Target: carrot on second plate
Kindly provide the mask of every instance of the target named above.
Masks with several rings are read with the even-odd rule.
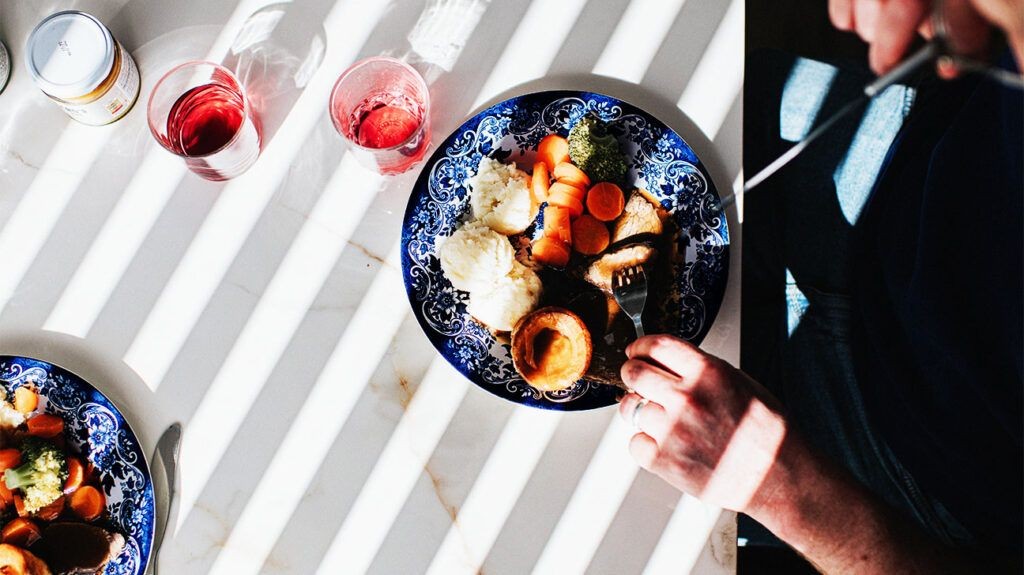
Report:
[[[553,173],[555,179],[571,184],[584,189],[590,186],[590,180],[586,173],[581,170],[570,162],[562,162],[555,166]]]
[[[71,494],[69,505],[72,511],[83,520],[90,521],[94,520],[102,514],[105,506],[105,497],[99,490],[94,487],[86,485],[81,487]]]
[[[16,411],[26,415],[35,410],[38,405],[38,394],[32,390],[24,386],[14,390],[14,407]]]
[[[591,187],[587,193],[586,202],[586,206],[591,215],[602,221],[611,221],[618,217],[622,212],[624,208],[624,198],[622,190],[615,184],[607,182],[600,182]]]
[[[572,234],[574,238],[573,249],[585,255],[595,255],[604,251],[609,246],[610,236],[607,225],[591,215],[585,214],[576,219],[572,225]]]
[[[0,450],[0,474],[7,469],[18,467],[21,463],[22,458],[20,450],[12,448]]]
[[[560,191],[549,195],[549,204],[566,208],[569,212],[572,218],[577,217],[583,213],[583,205],[581,201],[574,196],[566,192]]]
[[[550,173],[559,163],[569,161],[568,142],[566,139],[556,134],[550,134],[542,139],[538,144],[537,155],[538,159],[545,162]]]
[[[532,176],[531,190],[534,200],[539,203],[547,201],[548,191],[550,183],[550,178],[546,162],[539,161],[534,164]]]
[[[549,189],[549,196],[552,194],[561,192],[571,195],[583,203],[586,193],[585,189],[560,181],[557,181],[551,185]]]
[[[39,414],[30,418],[26,421],[27,429],[29,435],[46,438],[52,438],[62,434],[64,427],[63,419],[58,416],[50,414]]]
[[[556,267],[564,267],[569,263],[570,252],[568,246],[560,240],[550,237],[544,236],[533,243],[532,248],[533,258],[544,264]]]
[[[24,502],[21,496],[17,494],[13,494],[13,500],[18,517],[25,517],[29,515],[24,505]]]
[[[544,210],[544,235],[561,241],[571,245],[572,241],[571,236],[571,220],[569,212],[566,208],[558,206],[548,205]]]
[[[14,502],[14,494],[10,489],[6,487],[6,484],[3,480],[0,476],[0,511],[5,509]]]
[[[41,538],[41,533],[38,527],[31,520],[24,518],[16,518],[5,525],[0,532],[0,542],[23,548],[29,547]]]
[[[68,476],[64,484],[63,491],[66,495],[78,489],[84,482],[85,474],[85,468],[78,458],[69,456],[67,459],[68,467]]]

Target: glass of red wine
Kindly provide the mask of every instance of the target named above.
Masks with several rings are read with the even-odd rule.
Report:
[[[148,105],[148,121],[151,132],[162,146],[173,153],[184,158],[188,168],[204,179],[219,181],[230,179],[244,173],[258,158],[261,146],[261,136],[258,122],[241,84],[230,70],[211,62],[193,61],[175,67],[160,79],[153,90]]]
[[[331,94],[329,112],[336,129],[350,144],[351,150],[360,162],[382,174],[391,175],[405,172],[422,158],[429,144],[429,93],[425,81],[417,71],[402,61],[387,57],[372,57],[355,63],[339,77]]]

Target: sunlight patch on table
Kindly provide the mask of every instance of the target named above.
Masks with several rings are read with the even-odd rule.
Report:
[[[563,417],[563,413],[522,406],[518,406],[506,424],[457,516],[456,523],[450,527],[428,570],[428,575],[445,575],[458,572],[477,573],[483,563]]]
[[[585,571],[630,488],[639,468],[626,449],[633,430],[620,417],[615,417],[611,422],[561,516],[533,570],[534,575],[560,575],[566,573],[581,573]]]
[[[257,573],[304,495],[378,365],[386,352],[408,311],[407,306],[394,304],[405,299],[401,275],[397,269],[382,265],[298,413],[281,444],[241,514],[210,573],[230,575],[241,572]],[[400,248],[397,244],[391,251],[396,255]]]
[[[509,41],[499,60],[485,82],[472,108],[476,109],[505,89],[545,75],[561,47],[572,30],[581,11],[586,4],[586,0],[559,0],[555,2],[534,1],[530,5]]]
[[[702,503],[694,497],[684,494],[681,498],[662,534],[643,572],[644,575],[676,575],[690,572],[704,549],[722,510]]]
[[[355,58],[386,10],[387,2],[338,2],[325,19],[325,30],[334,37],[348,40],[330,43],[323,62],[287,116],[280,129],[251,169],[231,182],[223,191],[167,283],[124,358],[155,391],[169,368],[280,184],[288,173],[289,167],[309,134],[324,117],[331,87],[339,75]]]
[[[656,53],[664,41],[677,15],[684,4],[684,0],[632,0],[622,16],[593,69],[593,73],[617,78],[633,83],[640,83]]]
[[[714,138],[725,119],[734,99],[740,92],[743,80],[744,46],[742,40],[744,32],[744,0],[732,0],[729,7],[677,104],[680,109],[689,116],[710,139]]]
[[[0,312],[15,297],[18,287],[49,237],[74,194],[117,128],[114,124],[100,127],[88,126],[71,120],[53,147],[39,171],[0,233],[0,252],[3,256],[3,268],[0,274]]]
[[[361,167],[350,153],[346,154],[277,270],[202,399],[197,410],[188,424],[188,435],[197,443],[182,451],[182,469],[189,469],[189,481],[183,483],[181,495],[182,522],[192,507],[295,333],[368,207],[381,183],[382,177]]]
[[[393,433],[319,566],[317,574],[332,575],[339,573],[364,573],[371,564],[389,530],[399,514],[468,389],[469,381],[442,358],[436,357],[432,363],[402,418]]]

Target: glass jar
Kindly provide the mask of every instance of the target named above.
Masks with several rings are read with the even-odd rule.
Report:
[[[125,116],[138,98],[140,86],[139,70],[130,54],[114,38],[109,29],[93,16],[79,11],[62,11],[47,17],[34,29],[26,44],[26,65],[37,86],[71,117],[84,124],[97,126],[111,123]]]
[[[10,72],[10,61],[9,54],[6,47],[2,41],[0,41],[0,93],[3,92],[9,78]]]

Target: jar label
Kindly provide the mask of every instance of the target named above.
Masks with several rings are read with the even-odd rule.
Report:
[[[140,79],[138,70],[134,61],[129,53],[118,43],[121,64],[118,75],[114,82],[105,93],[95,100],[85,104],[76,104],[60,100],[56,100],[63,110],[74,119],[84,124],[98,126],[108,124],[121,118],[129,111],[138,96],[140,87]]]

